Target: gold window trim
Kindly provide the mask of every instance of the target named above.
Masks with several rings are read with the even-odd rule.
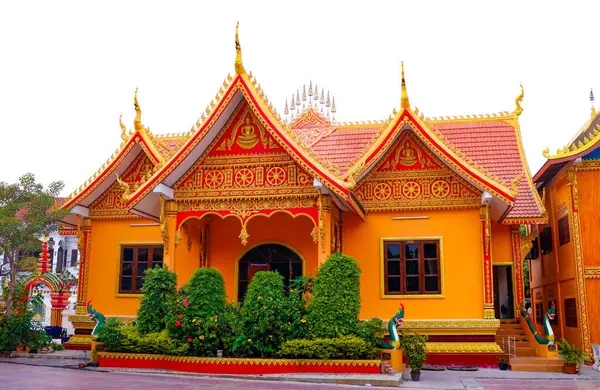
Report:
[[[121,256],[121,251],[123,246],[142,246],[146,245],[151,246],[163,246],[164,248],[164,243],[161,241],[156,241],[154,242],[119,242],[117,250],[117,262],[115,292],[114,296],[118,298],[140,298],[145,294],[141,293],[119,293],[120,280],[121,266],[122,261]],[[163,266],[164,264],[164,257],[163,259]]]
[[[383,299],[441,299],[445,298],[444,291],[445,293],[445,278],[444,261],[443,236],[423,236],[421,237],[384,237],[380,238],[380,297]],[[440,294],[386,294],[385,289],[385,258],[384,254],[385,248],[385,242],[392,241],[429,241],[434,240],[439,241],[440,280]]]

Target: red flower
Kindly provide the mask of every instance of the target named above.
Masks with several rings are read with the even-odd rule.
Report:
[[[181,326],[181,322],[182,321],[178,320],[176,321],[175,321],[174,325],[177,327]]]
[[[187,299],[184,299],[183,304],[185,307],[189,306],[189,303]]]
[[[188,343],[191,343],[193,341],[192,338],[188,338],[187,342],[188,340]]]
[[[179,319],[182,319],[183,315],[184,314],[179,314]]]

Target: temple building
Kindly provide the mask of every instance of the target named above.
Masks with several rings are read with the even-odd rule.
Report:
[[[552,155],[547,148],[543,155],[548,159],[534,177],[534,181],[543,198],[548,215],[548,223],[533,231],[533,250],[531,256],[531,289],[532,305],[537,321],[548,310],[548,306],[554,300],[556,307],[554,330],[557,339],[563,337],[591,354],[591,344],[600,344],[600,301],[600,260],[597,250],[600,246],[597,230],[600,225],[598,218],[600,199],[598,192],[600,184],[600,116],[593,106],[589,120],[568,144]]]
[[[497,364],[496,356],[501,350],[494,340],[501,320],[515,318],[518,303],[524,299],[523,256],[519,226],[547,223],[546,212],[531,177],[524,154],[519,127],[523,90],[516,99],[514,111],[494,114],[428,118],[410,103],[403,68],[400,105],[386,119],[354,123],[337,123],[335,98],[321,85],[311,83],[294,93],[286,103],[282,116],[274,108],[252,73],[245,70],[236,32],[235,74],[227,77],[197,122],[186,133],[162,135],[151,133],[143,122],[137,92],[134,97],[135,119],[131,130],[121,123],[121,143],[109,160],[62,205],[71,212],[63,222],[75,228],[82,244],[77,313],[72,319],[77,330],[71,346],[84,348],[89,342],[86,320],[86,302],[91,299],[95,309],[109,317],[132,318],[139,307],[143,273],[148,267],[167,266],[178,274],[178,284],[184,284],[198,267],[217,267],[224,276],[229,299],[241,300],[255,272],[275,269],[287,280],[303,275],[313,275],[330,254],[339,251],[358,259],[361,267],[362,318],[391,318],[402,301],[406,311],[405,328],[429,334],[428,357],[487,359]]]

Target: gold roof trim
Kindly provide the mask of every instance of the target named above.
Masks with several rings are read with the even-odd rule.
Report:
[[[242,51],[241,46],[239,40],[238,32],[239,28],[239,23],[238,21],[236,25],[235,40],[236,58],[234,64],[236,74],[244,74],[246,73],[242,60]]]
[[[562,148],[557,149],[556,154],[550,154],[548,147],[544,149],[542,153],[544,157],[549,160],[556,159],[565,158],[573,156],[589,150],[597,144],[600,139],[600,123],[596,128],[590,131],[590,133],[581,140],[572,143]],[[582,134],[580,132],[578,136]]]
[[[410,103],[407,91],[405,78],[404,71],[403,60],[401,63],[401,108],[409,109],[410,107]]]

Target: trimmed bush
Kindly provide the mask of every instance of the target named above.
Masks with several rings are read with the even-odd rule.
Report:
[[[216,268],[199,268],[194,274],[189,283],[180,290],[172,308],[167,327],[170,336],[180,343],[189,345],[189,353],[198,356],[216,356],[216,351],[222,347],[219,332],[219,317],[224,314],[226,306],[226,295],[223,276]]]
[[[241,350],[248,348],[256,355],[263,357],[270,357],[278,351],[280,345],[283,340],[284,326],[288,321],[285,309],[287,298],[284,291],[284,285],[282,276],[276,272],[259,271],[254,275],[246,293],[242,307],[241,313],[244,323],[244,334],[238,337],[236,349]]]
[[[224,312],[226,303],[226,294],[224,278],[220,271],[212,267],[210,268],[200,268],[196,270],[186,287],[184,294],[188,300],[189,304],[187,312],[192,315],[205,318],[222,314]]]
[[[280,349],[278,355],[285,358],[308,359],[372,359],[376,357],[377,353],[377,349],[367,341],[355,336],[345,336],[337,338],[318,338],[311,340],[303,339],[289,340],[282,344]]]
[[[154,354],[179,355],[186,355],[189,347],[187,344],[179,344],[169,336],[166,330],[142,335],[134,325],[122,325],[118,320],[113,318],[106,321],[99,331],[98,341],[104,342],[106,350],[112,352],[120,352]]]
[[[356,335],[376,347],[381,347],[381,341],[384,337],[385,333],[384,326],[384,322],[379,318],[372,318],[368,320],[359,321],[357,325]]]
[[[310,301],[308,317],[313,337],[324,338],[333,338],[355,333],[360,309],[360,276],[361,272],[358,263],[354,258],[338,253],[331,255],[319,270],[313,286],[313,294]]]
[[[137,328],[140,334],[145,334],[163,331],[166,326],[166,318],[168,317],[170,304],[173,300],[176,293],[176,273],[165,268],[156,267],[152,269],[145,270],[145,280],[141,290],[143,294],[137,320]]]

